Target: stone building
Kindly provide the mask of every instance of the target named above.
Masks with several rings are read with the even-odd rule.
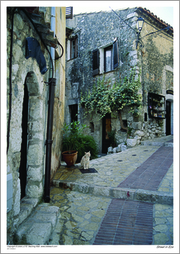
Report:
[[[47,202],[49,198],[50,181],[60,164],[62,133],[62,129],[64,122],[65,84],[65,54],[66,18],[66,7],[7,7],[7,109],[7,243],[13,244],[13,235],[17,228],[30,214],[32,210],[42,198]]]
[[[107,153],[107,148],[110,144],[108,138],[107,131],[115,130],[118,143],[127,142],[127,129],[131,128],[131,138],[135,138],[134,144],[140,143],[143,139],[151,139],[157,136],[173,134],[173,28],[146,9],[140,7],[135,8],[105,12],[79,14],[74,16],[72,20],[67,20],[66,25],[66,32],[67,36],[66,45],[66,80],[65,99],[66,103],[65,110],[65,122],[69,123],[74,120],[78,120],[88,126],[86,132],[94,137],[99,147],[99,152]],[[85,111],[81,106],[81,94],[85,94],[87,90],[90,91],[99,78],[110,79],[112,86],[116,81],[123,80],[126,76],[128,79],[132,68],[136,68],[136,74],[140,73],[142,101],[140,116],[136,117],[126,107],[121,113],[121,118],[117,112],[113,112],[100,119],[98,114],[85,116]],[[136,25],[138,17],[143,17],[144,24],[140,34],[138,36]]]

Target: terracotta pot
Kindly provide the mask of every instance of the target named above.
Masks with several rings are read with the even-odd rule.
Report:
[[[62,152],[63,158],[67,165],[68,166],[72,166],[76,163],[78,151],[72,150],[70,151],[66,151]]]

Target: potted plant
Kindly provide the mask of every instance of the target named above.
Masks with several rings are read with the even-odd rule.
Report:
[[[68,125],[66,123],[64,126],[63,132],[64,130],[63,137],[63,143],[62,141],[63,149],[63,153],[62,151],[63,158],[67,165],[68,166],[73,166],[76,162],[78,154],[78,137],[80,133],[85,127],[85,125],[83,125],[81,126],[79,121],[74,121]]]

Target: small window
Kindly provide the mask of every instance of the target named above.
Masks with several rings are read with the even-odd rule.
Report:
[[[90,122],[90,128],[92,134],[94,131],[94,123],[92,122]]]
[[[77,118],[78,112],[78,104],[73,104],[75,105],[70,105],[69,108],[70,112],[71,122],[76,121],[78,120],[78,116]]]
[[[103,74],[104,72],[108,72],[113,70],[118,67],[119,63],[119,56],[118,41],[116,38],[115,40],[111,45],[107,47],[103,47],[99,49],[94,50],[93,53],[93,76],[97,75],[98,74]]]
[[[78,38],[77,37],[73,39],[70,41],[70,53],[71,59],[76,58],[78,55]]]
[[[111,71],[112,69],[112,46],[105,48],[104,51],[104,71],[107,72]]]
[[[123,125],[126,129],[127,127],[127,120],[122,120],[123,121]],[[128,131],[122,128],[121,129],[122,132],[126,132]]]
[[[67,60],[73,59],[77,57],[78,57],[78,39],[76,36],[75,38],[68,40],[67,41]]]
[[[118,50],[118,42],[116,39],[113,44],[113,45],[110,46],[104,49],[104,71],[107,72],[111,71],[118,67],[119,63]]]

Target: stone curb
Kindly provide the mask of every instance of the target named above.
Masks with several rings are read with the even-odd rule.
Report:
[[[47,245],[53,232],[56,226],[59,214],[60,211],[58,207],[54,206],[44,205],[46,204],[42,204],[38,206],[37,206],[35,210],[28,219],[23,222],[16,231],[14,240],[17,245]]]
[[[153,141],[155,142],[149,141],[141,141],[141,145],[148,146],[162,146],[169,147],[173,147],[173,143],[169,142],[157,142]]]
[[[117,188],[108,187],[94,186],[93,186],[85,184],[80,184],[72,182],[65,182],[58,180],[53,180],[53,184],[54,186],[79,192],[86,194],[91,194],[97,196],[102,196],[112,198],[116,198],[134,201],[140,201],[154,203],[170,205],[173,205],[173,195],[169,193],[165,192],[155,191],[151,191],[140,189]]]

